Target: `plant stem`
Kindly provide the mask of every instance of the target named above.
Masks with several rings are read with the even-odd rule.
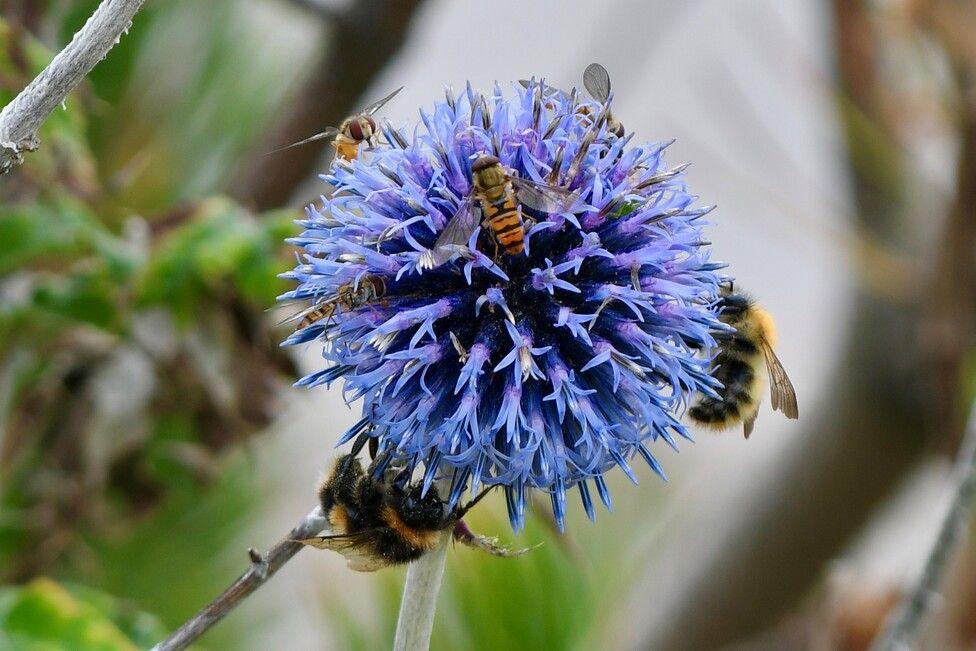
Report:
[[[251,567],[245,572],[227,589],[163,641],[153,647],[153,651],[176,651],[187,647],[224,617],[272,576],[303,547],[297,540],[314,536],[327,527],[328,523],[320,508],[316,507],[296,526],[290,532],[263,555],[252,549],[248,551],[251,561]]]
[[[82,28],[41,73],[0,112],[0,174],[7,172],[22,159],[21,152],[34,150],[38,147],[37,132],[43,122],[57,106],[61,105],[70,91],[77,86],[98,62],[102,60],[130,26],[133,16],[146,0],[104,0]]]
[[[954,497],[918,582],[894,612],[872,647],[872,651],[899,651],[913,648],[926,617],[937,603],[939,595],[938,591],[946,571],[960,544],[964,539],[976,491],[976,402],[970,413],[965,435],[958,457],[956,471],[958,483]]]
[[[440,545],[409,565],[406,578],[393,647],[394,651],[425,651],[429,648],[437,600],[445,568],[449,535],[444,535]]]

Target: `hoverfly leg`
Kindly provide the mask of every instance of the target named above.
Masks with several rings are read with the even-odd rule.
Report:
[[[449,331],[449,335],[453,345],[458,354],[460,362],[463,364],[466,363],[468,356],[468,352],[461,343],[460,341],[453,331]]]
[[[613,299],[613,296],[608,296],[603,300],[598,308],[594,314],[587,328],[587,332],[591,331],[601,313]]]

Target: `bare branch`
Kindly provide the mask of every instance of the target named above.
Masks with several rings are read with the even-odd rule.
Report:
[[[327,527],[328,523],[320,508],[316,507],[296,526],[290,532],[263,555],[252,548],[248,550],[248,555],[251,560],[251,567],[245,572],[228,588],[166,639],[153,647],[153,651],[176,651],[186,648],[223,618],[272,576],[303,547],[297,540],[314,536]]]
[[[970,413],[965,437],[957,462],[958,485],[952,503],[918,582],[893,614],[885,628],[872,647],[872,651],[894,651],[915,648],[914,643],[927,616],[937,601],[938,591],[950,562],[956,555],[969,521],[976,492],[976,402]]]
[[[6,173],[22,160],[22,152],[35,150],[39,145],[37,133],[42,123],[108,52],[128,29],[134,15],[146,0],[104,0],[72,40],[31,83],[0,112],[0,174]]]

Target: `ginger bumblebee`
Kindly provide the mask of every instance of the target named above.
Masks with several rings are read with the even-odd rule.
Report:
[[[526,553],[530,549],[510,550],[499,546],[495,540],[472,532],[461,518],[491,490],[486,488],[470,502],[462,507],[450,510],[433,485],[424,495],[421,484],[409,484],[409,474],[394,465],[383,471],[379,479],[374,477],[376,460],[365,471],[354,453],[338,457],[331,472],[318,490],[321,506],[331,526],[331,535],[313,537],[296,541],[316,548],[336,551],[346,557],[349,567],[355,571],[370,572],[394,565],[409,563],[435,548],[449,532],[455,541],[500,557],[513,557]]]

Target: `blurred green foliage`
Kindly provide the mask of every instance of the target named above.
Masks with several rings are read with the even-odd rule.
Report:
[[[300,72],[300,58],[261,57],[280,45],[260,23],[260,9],[245,13],[239,0],[148,2],[120,43],[40,130],[41,148],[0,185],[0,582],[21,582],[48,574],[84,583],[130,599],[174,627],[220,589],[241,564],[243,553],[221,554],[256,500],[252,469],[239,444],[265,429],[275,414],[278,390],[295,375],[291,360],[279,352],[273,317],[264,313],[285,286],[277,275],[292,262],[283,239],[294,231],[294,210],[256,214],[223,195],[223,189]],[[3,604],[25,602],[5,615],[8,627],[63,607],[65,631],[78,636],[69,643],[28,631],[16,639],[17,648],[129,648],[146,645],[160,633],[130,630],[104,608],[46,581],[4,593]],[[36,26],[0,21],[0,107],[11,100],[86,20],[99,1],[47,2]],[[214,639],[230,640],[232,626]]]
[[[156,619],[102,593],[82,586],[65,587],[45,578],[39,578],[22,587],[0,589],[0,648],[27,651],[127,651],[150,646],[164,631]]]

